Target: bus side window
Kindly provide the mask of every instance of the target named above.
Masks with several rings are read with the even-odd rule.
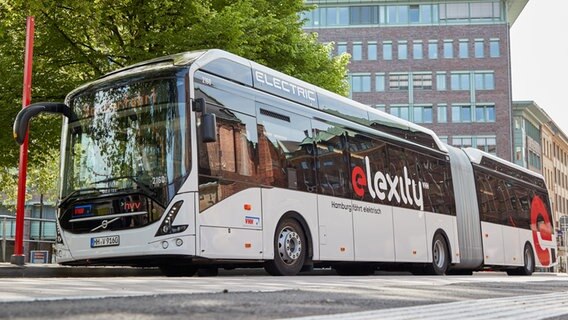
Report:
[[[430,193],[430,189],[431,187],[429,181],[430,181],[429,177],[430,173],[427,171],[428,167],[427,163],[430,157],[423,155],[418,155],[415,165],[417,174],[417,181],[421,181],[423,184],[423,199],[424,211],[429,212],[433,212],[432,201]],[[424,186],[427,185],[427,187]]]
[[[348,138],[348,149],[350,157],[350,166],[349,171],[352,175],[355,167],[358,167],[364,170],[366,170],[365,158],[368,158],[372,178],[378,172],[385,173],[387,169],[386,146],[385,142],[376,138],[372,138],[358,134],[356,135],[350,135]],[[374,199],[369,192],[364,192],[362,198],[353,192],[353,199],[379,203],[386,203],[387,199],[385,194],[385,199],[382,200],[378,197]],[[347,182],[350,184],[350,190],[354,190],[353,185],[353,178],[351,175]],[[376,190],[375,186],[372,187],[377,192],[381,192],[380,190]],[[372,181],[367,181],[367,184],[375,182]]]
[[[316,192],[313,149],[314,149],[310,122],[307,118],[257,102],[258,137],[259,169],[258,179],[265,185],[310,192]]]
[[[350,175],[348,165],[347,138],[347,134],[345,129],[335,125],[314,120],[312,121],[313,131],[313,135],[316,147],[316,164],[318,176],[318,183],[321,194],[340,197],[350,197],[351,193],[348,183]]]

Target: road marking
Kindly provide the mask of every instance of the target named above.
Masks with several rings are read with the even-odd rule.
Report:
[[[396,308],[351,313],[293,318],[295,320],[312,320],[335,319],[355,320],[378,319],[400,320],[419,319],[423,320],[464,319],[473,320],[480,319],[498,319],[535,320],[568,315],[568,291],[555,293],[511,297],[474,300],[417,306],[412,307]]]

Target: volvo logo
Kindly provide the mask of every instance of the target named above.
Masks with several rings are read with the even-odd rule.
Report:
[[[116,218],[109,220],[103,220],[100,225],[92,229],[91,232],[93,232],[97,230],[103,228],[101,229],[106,229],[109,225],[110,224],[119,219],[121,217],[116,217]]]

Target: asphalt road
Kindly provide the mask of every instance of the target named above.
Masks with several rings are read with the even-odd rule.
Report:
[[[307,275],[292,277],[272,277],[252,271],[244,274],[227,273],[217,277],[168,278],[159,276],[136,277],[60,278],[0,278],[0,318],[5,319],[237,319],[272,319],[302,317],[329,318],[336,314],[335,319],[459,319],[568,319],[568,276],[538,274],[531,277],[510,277],[502,273],[477,273],[472,276],[426,276],[382,275],[355,277],[343,277],[329,274]]]

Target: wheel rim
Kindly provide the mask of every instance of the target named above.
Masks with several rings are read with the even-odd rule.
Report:
[[[281,231],[278,238],[278,248],[279,254],[283,262],[289,265],[293,264],[300,258],[302,251],[302,243],[300,235],[293,229],[289,227],[284,227]]]
[[[444,268],[445,262],[446,260],[445,255],[446,257],[445,247],[441,240],[436,240],[433,247],[433,261],[436,266],[440,269]]]

